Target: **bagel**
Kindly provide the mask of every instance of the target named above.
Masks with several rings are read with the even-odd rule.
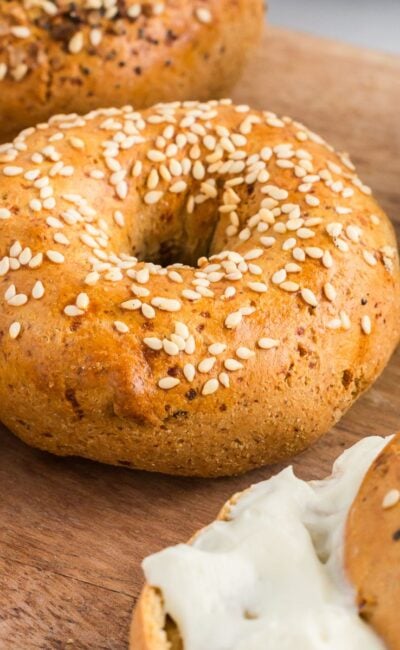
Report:
[[[258,42],[263,23],[263,0],[77,0],[9,0],[0,3],[0,87],[2,98],[0,105],[0,142],[18,133],[21,129],[46,120],[55,113],[75,112],[82,113],[104,106],[122,106],[133,101],[136,108],[150,106],[156,102],[189,99],[203,100],[224,96],[239,76],[251,46]]]
[[[357,592],[357,601],[361,615],[379,634],[391,650],[400,650],[400,618],[398,614],[398,608],[400,601],[400,433],[388,445],[373,463],[364,480],[357,497],[353,504],[347,521],[346,534],[347,541],[345,557],[346,569]]]
[[[376,437],[365,438],[348,450],[336,461],[331,478],[307,483],[297,478],[290,467],[273,477],[232,498],[224,507],[216,522],[199,532],[188,545],[182,544],[148,557],[143,564],[147,582],[136,607],[131,628],[131,650],[221,650],[227,648],[231,650],[292,650],[296,648],[342,650],[384,650],[399,650],[400,624],[398,619],[400,546],[393,541],[393,532],[398,530],[400,505],[399,434],[393,447],[384,448],[388,439]],[[368,617],[369,625],[359,616],[353,585],[349,581],[349,575],[379,599],[376,616]]]
[[[299,123],[233,104],[228,101],[158,105],[140,114],[129,107],[93,112],[85,117],[57,116],[46,125],[25,131],[3,150],[0,166],[0,334],[0,420],[29,444],[60,455],[77,455],[123,466],[186,475],[213,476],[234,474],[295,454],[328,430],[380,373],[398,341],[400,324],[399,265],[394,233],[389,221],[354,172],[346,155],[339,155]]]

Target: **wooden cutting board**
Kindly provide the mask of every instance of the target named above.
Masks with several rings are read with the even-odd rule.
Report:
[[[222,480],[191,480],[152,475],[104,466],[78,459],[59,459],[26,447],[0,426],[0,650],[126,649],[131,611],[142,584],[140,562],[144,556],[165,546],[188,538],[194,531],[214,518],[223,502],[233,493],[276,472],[280,467],[260,469],[242,477]],[[400,229],[400,59],[277,29],[269,29],[268,35],[247,74],[234,94],[235,100],[291,116],[304,121],[338,147],[351,152],[363,179],[373,187],[380,201]],[[328,472],[334,458],[362,435],[388,434],[400,429],[400,356],[398,352],[380,380],[354,407],[341,423],[315,446],[294,461],[295,469],[305,478],[321,477]]]

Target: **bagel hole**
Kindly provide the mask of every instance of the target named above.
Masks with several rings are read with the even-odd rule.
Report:
[[[140,262],[150,262],[165,267],[177,264],[181,264],[197,268],[199,257],[208,257],[211,253],[218,252],[213,250],[213,240],[218,224],[218,218],[212,213],[206,218],[193,223],[192,215],[173,215],[169,213],[163,215],[154,221],[149,231],[143,234],[138,241],[132,243],[132,253]]]
[[[166,240],[159,243],[158,247],[154,246],[145,250],[137,251],[132,252],[141,262],[150,262],[159,265],[164,268],[176,264],[181,264],[193,267],[197,267],[198,259],[203,256],[208,256],[209,246],[204,244],[204,242],[199,242],[194,250],[187,249],[182,242],[174,240]]]

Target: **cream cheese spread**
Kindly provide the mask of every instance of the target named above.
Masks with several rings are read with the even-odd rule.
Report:
[[[147,583],[162,590],[166,610],[178,625],[186,650],[382,650],[385,646],[370,627],[359,617],[352,588],[347,582],[343,568],[344,528],[348,512],[369,467],[389,439],[370,437],[362,440],[341,455],[334,466],[332,475],[326,480],[306,482],[297,478],[290,466],[271,479],[255,485],[241,495],[230,511],[230,520],[214,522],[200,533],[191,544],[182,544],[165,550],[146,559],[143,564]]]

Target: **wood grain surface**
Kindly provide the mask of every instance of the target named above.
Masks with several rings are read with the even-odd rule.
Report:
[[[144,556],[167,545],[185,540],[198,528],[212,520],[225,500],[233,493],[276,472],[279,467],[261,469],[238,478],[218,480],[191,480],[152,475],[104,466],[78,459],[59,459],[28,448],[0,426],[0,650],[62,649],[121,650],[126,648],[131,611],[142,584],[140,562]],[[400,231],[400,59],[277,29],[270,29],[262,47],[234,95],[235,100],[301,119],[337,147],[350,151],[363,179],[370,184]],[[316,478],[326,474],[337,455],[361,436],[372,434],[388,434],[400,429],[400,355],[399,350],[379,381],[353,408],[338,426],[313,447],[293,462],[301,477]]]

